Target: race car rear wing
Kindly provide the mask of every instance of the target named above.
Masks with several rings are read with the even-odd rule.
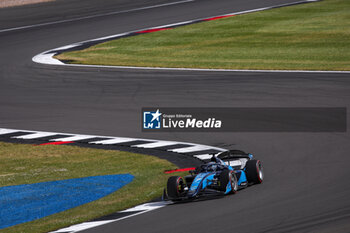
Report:
[[[229,151],[225,151],[217,155],[217,157],[224,161],[237,159],[244,158],[248,159],[252,159],[252,155],[243,151],[237,150],[227,150]]]

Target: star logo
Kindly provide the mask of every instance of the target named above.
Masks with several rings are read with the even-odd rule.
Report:
[[[162,114],[158,108],[156,111],[143,111],[143,129],[160,129],[161,127],[161,116]]]
[[[152,122],[155,120],[159,121],[159,116],[163,115],[161,114],[163,113],[159,113],[159,109],[156,109],[158,110],[154,113],[151,113],[151,114],[153,117],[151,121]]]

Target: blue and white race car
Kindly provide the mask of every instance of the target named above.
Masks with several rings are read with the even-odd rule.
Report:
[[[253,159],[253,155],[252,154],[237,150],[232,150],[230,151],[226,151],[219,154],[217,156],[213,155],[210,162],[197,167],[195,171],[190,171],[190,175],[184,177],[185,179],[179,176],[171,176],[168,180],[166,190],[164,190],[164,199],[169,199],[175,201],[195,199],[202,196],[215,195],[223,195],[231,193],[236,193],[239,189],[244,188],[250,185],[262,183],[264,177],[262,163],[258,160]]]

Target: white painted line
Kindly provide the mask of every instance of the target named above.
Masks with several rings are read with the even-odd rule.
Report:
[[[138,139],[130,138],[117,137],[115,138],[109,139],[97,141],[89,142],[89,144],[100,144],[105,145],[121,143],[135,141]]]
[[[43,137],[52,136],[57,135],[57,133],[45,132],[33,132],[33,134],[26,135],[20,136],[16,136],[11,138],[24,139],[35,139]]]
[[[13,133],[21,131],[20,130],[6,129],[0,128],[0,135]]]
[[[81,45],[81,43],[76,43],[74,44],[67,45],[57,48],[55,49],[57,50],[64,50],[68,49]]]
[[[184,25],[193,22],[191,21],[184,21],[180,22],[171,24],[164,25],[163,27],[167,27],[176,26]]]
[[[142,204],[126,210],[120,212],[127,212],[142,211],[149,210],[147,211],[157,209],[165,206],[173,202],[166,202],[164,201],[160,202],[154,202]]]
[[[164,201],[162,202],[156,202],[143,204],[123,211],[118,212],[120,213],[127,212],[140,211],[140,212],[120,218],[112,220],[99,221],[89,222],[78,224],[65,228],[52,232],[50,233],[56,233],[77,232],[82,231],[84,230],[99,226],[113,222],[119,221],[128,218],[145,213],[149,211],[150,211],[164,207],[172,203],[171,201]]]
[[[170,151],[178,153],[186,153],[200,151],[204,150],[217,149],[220,151],[225,151],[222,149],[204,145],[194,145],[194,146],[182,148],[174,149],[167,150]]]
[[[79,224],[73,225],[69,227],[65,228],[56,231],[50,232],[53,233],[63,233],[72,232],[76,232],[88,229],[99,226],[116,221],[114,220],[106,220],[104,221],[98,221],[90,222],[86,222]]]
[[[188,23],[192,23],[194,21],[190,20],[192,21],[186,21],[175,23],[165,25],[153,27],[148,29],[154,29],[165,28],[183,25]],[[141,29],[140,31],[142,31]]]
[[[122,36],[136,32],[151,29],[151,28],[145,28],[138,30],[94,39],[80,42],[70,45],[65,46],[47,51],[37,55],[32,58],[32,61],[38,63],[42,64],[55,65],[60,65],[76,67],[104,68],[121,69],[151,70],[183,71],[192,71],[215,72],[248,72],[271,73],[331,73],[350,74],[350,71],[334,70],[335,71],[329,70],[257,70],[235,69],[212,69],[190,68],[182,68],[160,67],[149,67],[127,66],[119,66],[97,65],[66,64],[52,57],[57,53],[48,53],[51,51],[68,48],[72,48],[83,44],[89,42],[102,40]],[[276,7],[280,7],[306,2],[317,2],[320,0],[303,0],[305,1],[300,1],[284,4],[268,7],[259,8],[250,10],[236,12],[204,18],[164,25],[153,27],[152,28],[161,28],[168,27],[185,24],[210,18],[222,16],[231,16],[238,15],[260,11],[272,9]],[[158,5],[147,8],[147,9],[157,7],[176,4],[194,1],[194,0],[183,1]]]
[[[60,138],[49,140],[52,141],[76,141],[88,139],[93,138],[96,136],[88,135],[73,135],[75,136],[67,137]]]
[[[89,142],[89,144],[100,144],[104,145],[113,144],[127,142],[134,141],[137,139],[127,138],[115,138],[111,139],[97,141]]]
[[[37,63],[43,64],[60,65],[65,65],[64,63],[57,59],[53,58],[54,55],[56,55],[56,53],[52,53],[46,54],[42,53],[42,54],[37,55],[32,58],[32,62],[33,61]]]
[[[92,228],[113,222],[119,221],[128,218],[161,208],[173,202],[170,201],[166,202],[157,202],[142,204],[120,212],[130,212],[139,211],[139,212],[123,217],[111,220],[101,221],[87,222],[75,225],[55,231],[50,233],[58,233],[77,232]],[[198,150],[215,149],[221,151],[225,151],[225,149],[203,145],[196,144],[192,143],[169,141],[154,140],[146,139],[131,138],[121,137],[114,137],[110,139],[91,142],[90,143],[94,144],[98,144],[105,145],[140,140],[149,141],[149,143],[140,144],[139,147],[144,145],[144,148],[155,148],[161,146],[179,144],[183,144],[192,145],[191,147],[169,150],[170,151],[181,153],[182,152],[189,152]],[[63,137],[50,140],[52,141],[76,141],[91,138],[96,138],[110,137],[108,136],[85,135],[77,134],[71,134],[52,132],[33,131],[12,129],[0,128],[0,135],[5,134],[17,132],[26,132],[31,133],[30,135],[14,137],[15,138],[27,139],[31,139],[61,134],[72,135],[69,137]],[[199,155],[196,157],[204,157],[209,155]]]
[[[195,0],[182,0],[184,1],[180,1],[162,4],[155,5],[146,7],[142,7],[129,10],[111,12],[109,13],[97,14],[89,16],[80,17],[71,19],[64,20],[60,20],[51,22],[29,25],[17,27],[5,29],[0,30],[0,33],[5,32],[27,29],[38,27],[51,25],[56,24],[71,22],[100,17],[113,15],[138,11],[167,6],[185,3],[189,2],[193,2]]]
[[[179,142],[169,141],[158,141],[156,142],[148,143],[136,145],[135,145],[131,147],[146,148],[154,148],[173,145],[179,144]]]
[[[116,38],[124,36],[129,34],[127,31],[126,33],[122,33],[108,36],[103,37],[90,40],[86,41],[87,42],[104,40],[116,37]],[[84,43],[83,41],[82,43]]]
[[[150,143],[146,143],[135,145],[132,147],[144,146],[144,148],[151,148],[161,146],[180,144],[191,145],[191,147],[181,148],[170,150],[167,150],[175,152],[178,151],[189,151],[189,152],[197,150],[201,150],[212,149],[220,151],[225,151],[225,149],[221,148],[204,145],[192,143],[185,142],[171,141],[167,141],[152,139],[135,138],[119,137],[108,136],[92,135],[85,135],[68,133],[54,132],[34,131],[15,129],[0,128],[0,135],[4,134],[3,135],[11,133],[20,132],[26,132],[31,133],[30,135],[18,136],[18,138],[26,139],[37,138],[41,137],[58,135],[58,137],[62,134],[67,135],[72,135],[69,137],[64,137],[58,138],[52,139],[49,141],[77,141],[92,138],[104,138],[106,137],[111,139],[98,140],[88,143],[94,144],[98,144],[105,145],[118,143],[129,142],[139,140],[146,141]]]
[[[88,42],[95,41],[103,40],[111,38],[116,38],[133,33],[137,32],[151,29],[164,28],[178,25],[182,25],[190,23],[196,21],[200,21],[209,18],[217,17],[222,16],[231,16],[238,15],[272,9],[276,7],[280,7],[306,2],[316,2],[320,0],[306,0],[304,1],[300,1],[268,7],[260,8],[221,15],[187,21],[164,25],[141,29],[124,33],[98,38],[90,40],[84,41],[54,49],[44,52],[33,57],[32,61],[37,63],[53,65],[62,65],[74,67],[104,68],[121,69],[151,70],[181,71],[192,71],[215,72],[249,72],[272,73],[337,73],[346,74],[350,73],[350,71],[344,71],[336,70],[338,71],[308,70],[257,70],[235,69],[213,69],[191,68],[182,68],[160,67],[146,67],[124,66],[95,65],[68,64],[66,64],[52,57],[57,53],[50,53],[50,51],[65,50],[63,49],[76,47]]]
[[[80,67],[101,68],[123,69],[147,70],[154,70],[175,71],[197,71],[202,72],[200,71],[207,72],[251,72],[272,73],[339,73],[346,74],[350,73],[350,71],[332,71],[326,70],[328,71],[316,70],[257,70],[235,69],[213,69],[191,68],[178,68],[156,67],[145,67],[123,66],[119,66],[97,65],[90,65],[70,64],[60,64],[62,65],[74,67]]]

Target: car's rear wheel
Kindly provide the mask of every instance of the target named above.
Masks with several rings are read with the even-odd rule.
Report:
[[[177,176],[173,176],[169,178],[167,184],[167,194],[170,199],[178,199],[183,196],[184,196],[185,188],[185,184],[182,177]]]
[[[247,177],[248,182],[251,183],[258,184],[263,182],[264,177],[263,168],[260,160],[248,160],[246,164],[246,170],[245,170]]]

